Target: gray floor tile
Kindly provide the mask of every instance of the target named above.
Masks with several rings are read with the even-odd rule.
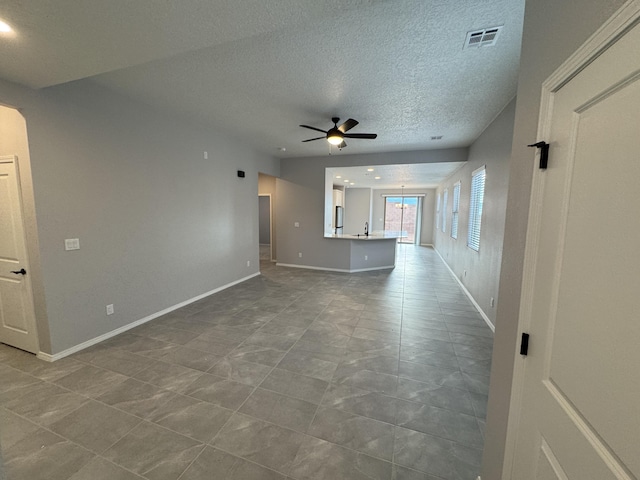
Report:
[[[212,375],[204,374],[182,392],[184,394],[228,409],[235,410],[241,406],[251,393],[253,391],[253,387]]]
[[[286,351],[290,349],[295,343],[296,339],[291,337],[268,334],[260,330],[247,338],[245,341],[246,344],[252,344],[272,348],[277,350]]]
[[[251,363],[237,358],[227,358],[222,359],[211,368],[207,373],[229,380],[248,385],[255,386],[259,385],[269,372],[271,371],[272,367],[255,363]]]
[[[475,416],[460,413],[428,405],[419,404],[411,402],[398,402],[396,424],[409,429],[441,437],[470,447],[482,449],[483,439],[477,424]]]
[[[130,376],[145,368],[152,363],[151,359],[122,350],[114,349],[98,349],[87,352],[82,352],[74,357],[84,362],[125,375]]]
[[[347,274],[283,268],[268,262],[261,265],[262,275],[177,310],[56,363],[45,363],[26,353],[0,344],[0,406],[0,417],[3,448],[12,455],[8,467],[18,478],[89,479],[177,478],[186,469],[180,480],[217,479],[315,479],[472,480],[478,473],[484,432],[493,334],[433,250],[401,245],[395,270]],[[66,437],[38,428],[37,421]],[[94,457],[99,451],[108,458]]]
[[[353,386],[332,384],[329,387],[322,401],[322,405],[378,420],[387,423],[395,424],[397,409],[397,401],[390,397],[376,392],[372,392],[354,387]]]
[[[317,404],[289,397],[265,389],[257,388],[249,397],[239,410],[240,413],[253,416],[287,428],[305,433],[309,427],[313,419],[317,409]]]
[[[231,352],[227,357],[230,359],[234,359],[268,366],[272,367],[276,366],[286,353],[286,351],[282,351],[271,348],[258,345],[246,344],[242,344]]]
[[[143,480],[143,478],[116,465],[100,457],[95,457],[79,471],[68,480]]]
[[[394,438],[394,426],[390,424],[381,422],[368,418],[348,413],[343,411],[325,407],[320,407],[308,432],[309,435],[388,461],[392,461]]]
[[[89,365],[84,365],[79,369],[55,381],[56,384],[73,391],[93,398],[98,397],[118,384],[124,382],[128,377],[118,373]]]
[[[179,480],[286,480],[284,475],[256,464],[211,447],[207,447],[197,458]]]
[[[201,451],[203,447],[202,443],[170,431],[159,426],[144,422],[135,428],[102,455],[107,459],[150,480],[174,480],[178,478]]]
[[[36,424],[29,421],[1,407],[0,408],[0,444],[3,449],[7,449],[27,436],[37,431],[40,427]]]
[[[347,385],[359,388],[373,392],[377,392],[389,395],[395,395],[396,391],[398,378],[396,375],[392,375],[370,371],[365,369],[353,371],[349,368],[341,369],[339,368],[334,375],[332,382],[338,384]]]
[[[155,412],[173,397],[175,393],[160,388],[156,386],[133,379],[129,379],[112,388],[108,391],[97,398],[97,400],[124,411],[142,418],[146,418]]]
[[[462,446],[448,440],[399,427],[396,427],[396,434],[394,452],[394,459],[395,463],[411,469],[453,480],[466,480],[475,478],[478,474],[483,451]]]
[[[90,399],[48,383],[40,383],[12,390],[1,395],[2,404],[5,408],[38,424],[46,426],[50,425],[81,406]]]
[[[434,383],[427,383],[419,382],[406,378],[399,378],[396,396],[400,398],[453,411],[470,415],[476,414],[469,393],[463,389],[447,387]]]
[[[26,436],[9,448],[3,448],[3,457],[5,473],[9,480],[18,479],[41,480],[65,480],[78,471],[93,458],[94,454],[71,442],[61,437],[43,429],[38,430]]]
[[[276,368],[269,374],[259,387],[316,404],[320,403],[325,392],[329,384],[329,382],[314,378],[295,374],[286,370]]]
[[[157,361],[152,364],[148,367],[134,375],[133,377],[144,382],[150,383],[161,388],[178,392],[183,390],[201,376],[202,372],[181,366]]]
[[[392,480],[442,480],[441,477],[436,477],[423,472],[421,472],[404,467],[400,465],[395,465],[394,463],[393,468]]]
[[[213,404],[182,395],[176,395],[150,416],[148,420],[169,429],[181,434],[206,443],[213,438],[232,415],[232,411]]]
[[[278,365],[278,368],[290,371],[298,374],[320,379],[326,381],[330,381],[339,363],[326,360],[323,358],[330,358],[330,356],[323,357],[315,352],[290,351]]]
[[[341,447],[317,438],[305,437],[291,468],[291,476],[298,480],[387,480],[391,478],[392,464],[376,458]]]
[[[141,419],[94,401],[90,401],[68,415],[54,423],[49,427],[52,431],[78,444],[87,449],[99,454],[106,450],[142,421]]]
[[[154,353],[153,357],[164,362],[178,365],[205,372],[222,358],[222,355],[217,355],[181,346],[174,345],[170,348],[161,352],[156,356]],[[225,351],[229,350],[229,346],[225,346]]]
[[[288,474],[292,463],[305,436],[305,435],[249,416],[235,413],[213,442],[213,446],[284,474]]]

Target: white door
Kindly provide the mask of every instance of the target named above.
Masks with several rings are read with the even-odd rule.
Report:
[[[34,353],[38,353],[38,344],[35,326],[35,318],[26,252],[17,160],[14,156],[0,157],[0,342]]]
[[[531,337],[525,365],[524,383],[513,467],[509,479],[551,479],[599,480],[640,478],[640,26],[631,26],[640,16],[640,2],[629,2],[635,4],[624,20],[618,14],[548,81],[544,92],[540,139],[550,142],[549,169],[535,173],[527,248],[523,317]],[[607,49],[598,52],[598,45]]]

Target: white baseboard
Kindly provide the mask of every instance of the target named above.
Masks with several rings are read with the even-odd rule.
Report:
[[[438,255],[441,259],[453,277],[461,287],[463,291],[481,315],[485,322],[495,334],[495,327],[494,325],[471,294],[464,285],[441,255],[439,251],[434,248],[434,250]]]
[[[432,248],[434,247],[433,244],[427,243],[421,243],[420,246],[426,247],[430,247]]]
[[[47,353],[41,352],[37,353],[37,358],[50,362],[58,360],[113,337],[166,314],[204,298],[260,275],[260,271],[253,274],[227,284],[162,310],[94,338],[52,355]]]
[[[344,273],[356,273],[360,272],[382,270],[387,269],[391,269],[395,268],[395,265],[375,267],[362,269],[340,269],[314,266],[295,264],[276,263],[276,266],[280,266],[284,267],[316,270],[323,271],[328,271]]]

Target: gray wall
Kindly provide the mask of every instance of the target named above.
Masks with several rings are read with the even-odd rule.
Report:
[[[365,222],[371,223],[371,188],[347,188],[344,193],[345,197],[344,204],[344,227],[342,233],[347,234],[352,234],[364,233],[364,228]],[[372,231],[371,226],[369,231]]]
[[[260,155],[231,137],[173,115],[151,109],[86,82],[78,82],[36,91],[0,81],[0,103],[20,108],[27,123],[35,203],[28,215],[37,217],[37,238],[29,238],[31,249],[39,242],[42,275],[36,288],[43,291],[50,336],[49,343],[45,329],[39,329],[42,351],[54,354],[172,306],[258,272],[258,170],[278,175],[278,160]],[[64,252],[64,238],[80,238],[80,251]],[[113,302],[116,314],[106,317],[104,307]],[[236,178],[236,169],[246,170],[246,179]],[[209,158],[205,161],[203,151],[208,151]]]
[[[400,195],[403,191],[405,195],[416,194],[424,194],[422,201],[421,235],[419,241],[420,245],[432,245],[433,241],[433,234],[435,189],[377,189],[373,191],[373,202],[372,200],[373,210],[372,217],[374,230],[384,230],[384,212],[385,198],[381,195]]]
[[[521,61],[516,107],[512,154],[509,163],[509,185],[499,294],[500,300],[497,308],[495,337],[485,445],[482,472],[482,479],[486,480],[518,478],[518,474],[503,469],[505,460],[509,461],[510,457],[504,455],[512,446],[506,444],[506,436],[515,352],[517,348],[517,338],[525,241],[532,173],[535,166],[535,152],[525,146],[537,140],[537,127],[542,83],[558,67],[606,20],[623,4],[623,0],[583,0],[579,2],[560,2],[553,0],[528,0],[526,4]]]
[[[277,204],[278,216],[277,223],[278,263],[335,268],[342,268],[333,259],[332,240],[324,239],[325,228],[331,221],[331,200],[332,190],[331,175],[327,188],[325,183],[327,167],[346,166],[358,166],[466,161],[468,153],[466,148],[355,155],[342,155],[281,159],[281,177],[277,183],[278,199]],[[300,222],[299,229],[292,226],[296,220]],[[298,258],[298,253],[304,249],[303,258]],[[325,198],[330,199],[326,208]]]
[[[446,231],[442,233],[442,228],[435,229],[435,218],[432,224],[434,228],[434,246],[495,326],[496,309],[490,305],[490,300],[493,296],[496,306],[498,301],[499,276],[502,252],[508,179],[508,161],[510,156],[515,108],[514,99],[484,131],[470,148],[468,162],[437,187],[437,194],[442,194],[443,190],[448,188]],[[471,172],[484,165],[486,166],[486,179],[481,228],[480,248],[477,252],[467,247],[467,242]],[[453,186],[457,181],[461,181],[459,212],[458,239],[451,238],[451,225],[453,197]]]

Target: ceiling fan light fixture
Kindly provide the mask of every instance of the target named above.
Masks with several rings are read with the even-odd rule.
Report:
[[[339,133],[341,132],[329,132],[327,136],[327,140],[330,144],[335,145],[337,146],[343,142],[343,136]]]

